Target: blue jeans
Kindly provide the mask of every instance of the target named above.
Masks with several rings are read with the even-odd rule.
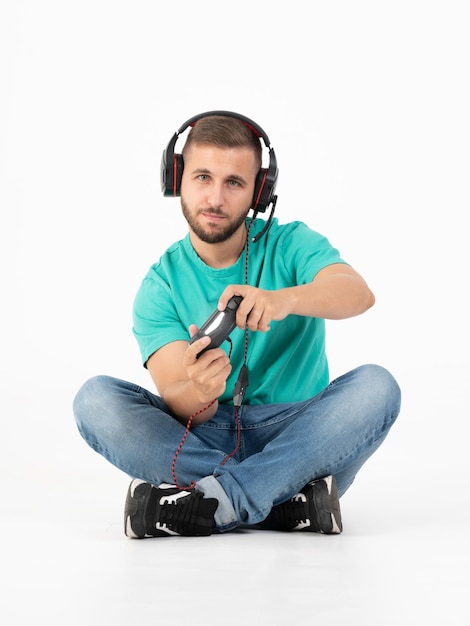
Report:
[[[238,452],[223,465],[224,459],[235,449],[237,437],[233,406],[220,406],[212,419],[190,429],[175,463],[175,471],[179,485],[189,485],[193,480],[206,497],[215,497],[220,502],[215,515],[216,531],[223,532],[242,524],[257,524],[268,515],[272,507],[289,499],[311,480],[333,474],[336,478],[340,497],[349,488],[361,466],[380,446],[399,413],[401,396],[399,387],[390,373],[379,365],[364,365],[334,380],[321,392],[307,401],[268,405],[241,406],[239,413],[241,432]],[[123,472],[156,485],[162,482],[173,483],[171,467],[186,428],[174,418],[160,397],[137,385],[107,376],[96,376],[84,383],[74,399],[74,412],[79,431],[90,446]]]

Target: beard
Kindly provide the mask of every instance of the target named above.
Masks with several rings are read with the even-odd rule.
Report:
[[[223,242],[229,239],[240,227],[245,221],[249,208],[232,221],[228,223],[225,227],[214,231],[206,231],[197,220],[197,216],[202,210],[197,211],[196,214],[191,213],[187,203],[181,197],[181,205],[183,214],[189,226],[199,239],[205,243],[213,244]],[[210,209],[210,212],[215,215],[225,215],[220,209]]]

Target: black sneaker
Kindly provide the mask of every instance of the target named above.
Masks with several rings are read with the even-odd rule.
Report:
[[[126,498],[124,520],[124,533],[130,538],[138,538],[168,536],[210,536],[214,525],[214,514],[219,502],[213,498],[204,498],[202,492],[195,490],[188,491],[179,489],[173,485],[163,483],[157,487],[139,479],[134,479],[130,484]]]
[[[286,502],[273,507],[267,518],[257,526],[267,530],[296,531],[305,531],[329,534],[338,534],[342,532],[342,525],[339,501],[336,484],[334,476],[328,476],[308,483],[301,491]]]

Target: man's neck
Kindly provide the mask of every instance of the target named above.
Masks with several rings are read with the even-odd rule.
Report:
[[[216,269],[221,269],[235,264],[238,260],[246,244],[246,228],[244,225],[227,240],[219,243],[207,243],[202,241],[193,231],[189,231],[190,240],[194,249],[198,255],[205,264]]]

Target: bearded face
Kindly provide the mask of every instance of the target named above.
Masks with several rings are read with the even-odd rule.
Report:
[[[203,242],[212,244],[226,241],[242,227],[251,205],[257,170],[257,165],[254,153],[250,148],[222,148],[207,144],[202,145],[194,145],[185,156],[184,168],[181,185],[181,203],[183,214],[192,232]]]

